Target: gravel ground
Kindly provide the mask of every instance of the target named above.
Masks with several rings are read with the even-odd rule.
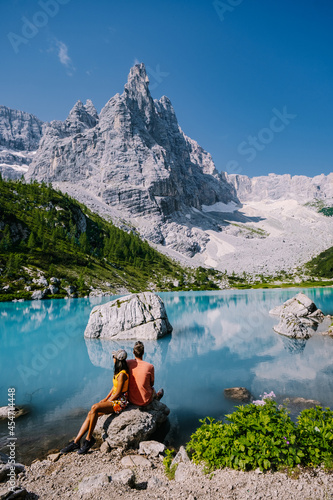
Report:
[[[134,474],[134,483],[131,487],[115,480],[115,475],[126,468],[121,462],[124,455],[120,450],[114,450],[109,453],[103,453],[98,450],[92,450],[86,455],[79,456],[75,453],[61,456],[55,463],[49,460],[36,461],[18,476],[17,482],[29,492],[28,498],[55,499],[110,499],[185,499],[189,500],[210,499],[228,499],[232,500],[241,499],[273,499],[294,500],[301,499],[326,500],[333,499],[333,474],[327,473],[320,469],[296,471],[293,478],[288,476],[287,472],[272,473],[244,472],[225,469],[216,471],[211,474],[204,474],[202,468],[191,463],[179,463],[174,480],[169,480],[165,474],[161,456],[154,458],[148,457],[144,464],[130,467]],[[90,476],[99,475],[105,479],[105,474],[113,479],[94,488],[90,487],[83,489],[81,482]]]

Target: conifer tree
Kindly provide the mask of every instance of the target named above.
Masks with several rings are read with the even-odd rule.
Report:
[[[4,229],[1,241],[0,242],[0,249],[7,251],[11,246],[12,242],[11,241],[11,235],[9,225],[7,224]]]
[[[32,231],[29,236],[29,238],[27,244],[27,245],[31,252],[36,246],[36,240],[33,231]]]
[[[86,232],[82,232],[79,238],[79,244],[81,248],[83,253],[88,254],[90,251],[90,247],[88,238]]]

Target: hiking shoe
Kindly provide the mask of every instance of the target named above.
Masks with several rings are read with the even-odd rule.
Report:
[[[60,453],[64,454],[67,453],[81,449],[80,448],[80,442],[76,443],[75,443],[73,439],[67,446],[60,450]]]
[[[89,441],[85,439],[83,443],[83,446],[79,449],[77,453],[80,454],[86,454],[92,446],[96,443],[96,440],[93,436],[90,441]]]
[[[164,393],[164,389],[162,387],[156,394],[156,399],[159,400],[163,397]]]

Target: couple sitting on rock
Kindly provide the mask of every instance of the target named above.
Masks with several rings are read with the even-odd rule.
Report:
[[[146,406],[154,399],[160,400],[165,392],[162,389],[156,393],[154,386],[154,366],[147,362],[143,361],[144,347],[143,342],[137,341],[134,346],[133,353],[136,359],[131,359],[126,362],[127,354],[125,350],[121,349],[112,352],[114,363],[114,368],[113,387],[107,396],[98,403],[92,406],[79,432],[74,440],[61,450],[61,453],[67,453],[72,451],[76,451],[80,454],[85,454],[94,445],[96,441],[92,434],[96,425],[98,417],[104,414],[120,413],[127,406],[128,402],[138,406]],[[80,440],[87,431],[87,435],[81,447]]]

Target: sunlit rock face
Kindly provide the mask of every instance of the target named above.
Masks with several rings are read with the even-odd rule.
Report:
[[[274,326],[274,330],[279,333],[288,337],[299,339],[309,339],[318,329],[322,332],[326,330],[326,325],[330,324],[331,318],[329,315],[325,317],[321,310],[317,308],[313,301],[303,293],[298,293],[298,294],[285,302],[280,306],[273,308],[270,312],[271,315],[279,316],[280,320],[279,324]],[[318,328],[323,324],[322,329]]]
[[[95,338],[115,340],[121,339],[148,340],[155,340],[162,337],[167,334],[172,332],[172,327],[169,322],[163,302],[160,297],[150,292],[145,292],[126,296],[95,307],[92,311],[84,334],[85,338]]]

